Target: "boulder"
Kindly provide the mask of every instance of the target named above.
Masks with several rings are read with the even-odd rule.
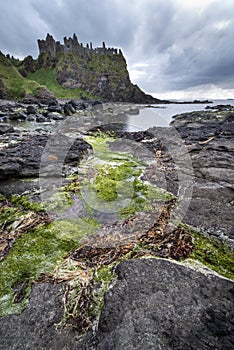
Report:
[[[51,164],[54,172],[58,167],[61,171],[61,165],[66,164],[76,163],[86,154],[91,150],[91,146],[88,143],[81,139],[74,139],[70,140],[67,136],[59,135],[49,137],[47,133],[33,132],[29,133],[25,133],[21,135],[14,135],[14,142],[9,144],[9,139],[2,139],[2,142],[6,144],[5,148],[2,148],[0,154],[0,180],[8,179],[10,177],[19,178],[28,177],[38,177],[41,165],[41,158],[44,151],[44,147],[49,143],[50,148],[46,156],[48,160],[47,165]],[[72,144],[70,148],[67,147],[68,144]],[[57,175],[61,177],[61,174]]]
[[[29,114],[27,117],[27,121],[35,121],[36,119],[36,115],[34,114]]]
[[[104,307],[102,311],[95,331],[90,330],[82,340],[78,340],[76,332],[68,329],[57,329],[56,326],[63,317],[63,293],[61,284],[40,283],[33,286],[28,305],[22,314],[5,316],[0,318],[0,350],[10,349],[15,350],[34,349],[53,350],[141,350],[175,350],[188,349],[195,350],[199,349],[206,350],[229,350],[234,348],[234,301],[233,296],[234,282],[210,273],[208,270],[201,271],[164,259],[139,259],[125,261],[119,264],[115,270],[117,277],[116,281],[105,295]]]
[[[53,105],[48,106],[47,110],[49,111],[47,112],[56,112],[61,113],[62,111],[62,106],[61,108],[60,104],[54,104],[56,105],[51,104]]]
[[[41,123],[47,122],[48,120],[41,114],[37,113],[36,116],[36,122]]]
[[[8,119],[13,121],[22,120],[26,120],[27,116],[26,114],[19,112],[14,112],[9,114],[8,115]]]
[[[93,339],[87,336],[80,349],[120,350],[141,350],[145,349],[164,350],[199,349],[206,350],[210,349],[229,350],[234,347],[234,301],[233,297],[234,285],[232,281],[222,278],[208,272],[199,272],[194,269],[173,262],[160,259],[149,259],[145,260],[135,260],[125,261],[118,265],[115,271],[117,275],[117,280],[107,293],[105,297],[105,303],[99,321],[97,331]]]
[[[55,120],[63,120],[64,118],[61,114],[57,113],[51,113],[53,112],[47,114],[47,118]]]
[[[71,103],[65,103],[64,108],[64,114],[66,115],[70,115],[74,113],[75,113],[75,109]]]
[[[27,105],[26,111],[27,115],[32,114],[36,114],[37,112],[36,108],[34,106],[30,105],[28,107]]]
[[[0,126],[0,135],[1,135],[14,132],[14,128],[11,126],[10,125],[1,123]]]

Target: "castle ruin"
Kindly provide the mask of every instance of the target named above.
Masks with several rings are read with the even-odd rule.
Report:
[[[114,48],[106,48],[105,42],[104,41],[102,47],[93,48],[92,43],[88,44],[87,43],[85,47],[82,43],[79,43],[76,34],[75,35],[74,33],[72,38],[68,38],[64,37],[64,44],[62,44],[58,41],[55,41],[52,35],[48,34],[47,35],[45,40],[38,40],[39,52],[41,54],[50,53],[51,57],[56,57],[57,54],[61,52],[66,53],[73,51],[78,53],[79,55],[84,56],[91,53],[95,53],[101,55],[105,54],[110,55],[122,55],[122,51],[120,49]]]

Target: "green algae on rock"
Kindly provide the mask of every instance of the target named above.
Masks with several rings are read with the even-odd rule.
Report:
[[[49,224],[38,224],[35,228],[29,229],[23,236],[17,238],[8,254],[1,263],[0,276],[1,281],[0,298],[0,315],[6,315],[10,313],[20,313],[27,304],[27,298],[30,292],[32,283],[38,279],[41,274],[51,273],[58,263],[62,261],[71,250],[75,249],[85,235],[96,232],[98,226],[95,220],[84,218],[85,219],[56,221]],[[14,221],[18,209],[11,209]]]
[[[86,141],[92,145],[94,156],[88,160],[83,168],[85,179],[80,182],[80,189],[84,196],[87,203],[91,206],[98,210],[109,212],[118,212],[120,217],[128,217],[139,211],[144,211],[150,208],[151,201],[162,201],[172,197],[172,195],[148,182],[142,180],[141,177],[148,164],[144,161],[140,161],[127,152],[115,152],[110,150],[109,145],[116,140],[105,133],[98,133],[93,136],[86,136]]]
[[[219,274],[227,278],[234,280],[234,252],[231,248],[228,242],[222,241],[219,239],[190,230],[191,234],[194,239],[194,248],[190,258],[199,261],[204,265],[213,270]]]

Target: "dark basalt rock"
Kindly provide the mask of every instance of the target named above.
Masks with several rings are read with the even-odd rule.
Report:
[[[189,208],[184,219],[188,223],[196,227],[202,228],[211,234],[218,236],[227,236],[234,240],[234,233],[232,219],[234,216],[233,197],[234,183],[234,149],[233,145],[234,135],[234,113],[229,111],[230,106],[217,106],[223,111],[222,114],[215,112],[194,112],[187,114],[183,114],[175,117],[172,125],[176,128],[187,145],[192,161],[194,172],[194,180],[193,194]]]
[[[60,104],[54,104],[56,105],[51,104],[53,105],[48,106],[48,109],[46,109],[50,112],[56,112],[60,113],[62,112],[62,108]]]
[[[150,349],[159,350],[201,349],[206,350],[214,349],[221,350],[231,350],[234,346],[234,301],[233,297],[234,285],[232,281],[207,273],[202,273],[188,267],[163,259],[142,259],[121,262],[116,268],[117,280],[105,295],[105,304],[100,316],[96,332],[89,331],[82,341],[78,341],[75,333],[68,329],[57,330],[55,326],[61,320],[63,313],[61,285],[53,285],[49,283],[41,283],[34,286],[30,298],[29,304],[21,315],[11,315],[0,318],[0,333],[1,339],[0,350],[19,350],[32,349],[55,350],[146,350]]]
[[[26,112],[28,115],[31,114],[36,114],[37,112],[36,108],[34,106],[30,105],[28,107],[27,105]]]
[[[20,112],[16,113],[18,112],[14,113],[12,113],[8,115],[8,119],[13,121],[26,120],[27,116],[26,114]]]
[[[7,124],[0,124],[0,135],[1,135],[14,132],[14,128],[11,126]]]
[[[234,346],[234,338],[233,333],[234,329],[233,296],[234,286],[233,282],[211,275],[206,275],[186,267],[163,260],[137,260],[133,261],[126,261],[117,266],[116,272],[119,279],[106,295],[104,308],[103,308],[95,338],[96,349],[127,349],[153,349],[157,350],[194,349],[217,349],[228,350]]]
[[[68,164],[73,162],[77,162],[86,154],[91,150],[91,146],[83,140],[77,139],[71,141],[68,137],[61,135],[56,135],[52,136],[46,133],[34,132],[36,133],[24,133],[23,135],[17,134],[9,134],[12,136],[2,140],[2,142],[6,141],[6,147],[1,149],[0,154],[0,179],[2,180],[11,177],[17,178],[18,177],[34,177],[39,175],[41,164],[41,158],[44,151],[44,148],[49,141],[50,148],[46,154],[48,161],[44,165],[52,164],[54,171],[56,171],[57,167],[62,165],[63,163]],[[70,148],[66,145],[71,144]],[[14,139],[14,143],[10,142]]]
[[[61,114],[57,113],[50,113],[46,114],[46,115],[48,119],[59,120],[63,120],[64,118]]]
[[[64,114],[68,116],[74,113],[75,113],[75,109],[71,103],[65,103],[64,108]]]
[[[62,298],[63,294],[62,285],[55,285],[48,283],[42,283],[34,286],[31,293],[29,305],[21,315],[8,315],[10,316],[0,318],[0,336],[1,340],[0,345],[0,350],[24,350],[28,349],[53,350],[64,350],[75,349],[75,341],[74,334],[66,330],[57,331],[56,326],[61,320],[63,313]]]
[[[75,110],[82,110],[86,109],[89,105],[89,103],[85,103],[81,101],[77,100],[73,100],[69,101],[69,104],[71,104]],[[96,101],[97,103],[98,105],[98,101]]]
[[[37,113],[36,116],[36,122],[41,123],[47,122],[49,120],[47,119],[42,115]]]

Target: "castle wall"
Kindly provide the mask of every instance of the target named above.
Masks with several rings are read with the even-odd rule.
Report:
[[[86,45],[86,47],[81,43],[79,43],[76,34],[74,34],[72,38],[68,38],[64,37],[64,44],[61,44],[58,40],[56,43],[52,35],[48,34],[47,35],[45,40],[38,40],[39,52],[41,54],[50,53],[52,57],[56,57],[56,55],[60,52],[68,53],[73,51],[78,53],[80,55],[86,55],[90,53],[100,54],[100,55],[104,54],[113,55],[122,55],[122,53],[120,49],[114,48],[106,48],[105,42],[104,41],[102,47],[93,48],[92,43]]]

